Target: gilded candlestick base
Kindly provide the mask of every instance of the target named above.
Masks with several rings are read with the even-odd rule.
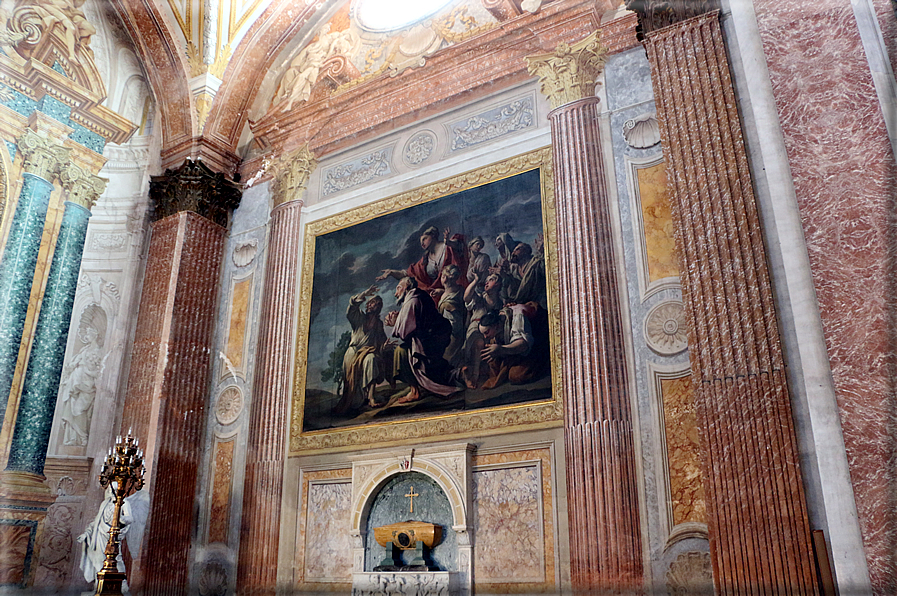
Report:
[[[126,579],[126,574],[122,572],[101,570],[97,575],[97,584],[95,596],[106,595],[122,596],[122,591],[123,583]]]

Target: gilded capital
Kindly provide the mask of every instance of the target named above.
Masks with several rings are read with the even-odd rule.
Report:
[[[313,152],[306,145],[294,151],[283,156],[272,164],[272,171],[274,178],[274,202],[275,206],[297,199],[307,186],[311,174],[317,166],[317,161]]]
[[[554,53],[531,56],[526,57],[529,73],[540,78],[541,92],[549,98],[552,108],[557,108],[577,100],[594,96],[596,80],[601,73],[605,64],[608,50],[600,41],[598,31],[573,44],[560,43]]]
[[[67,192],[66,200],[77,204],[89,210],[93,207],[99,197],[105,189],[108,180],[94,175],[72,163],[68,163],[60,169],[59,178],[63,187]]]
[[[24,161],[24,170],[50,182],[63,165],[69,163],[71,149],[60,146],[55,142],[37,133],[31,129],[27,129],[22,136],[18,137],[17,144],[18,150],[22,152]]]

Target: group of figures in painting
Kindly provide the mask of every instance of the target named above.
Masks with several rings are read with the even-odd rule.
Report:
[[[453,411],[515,404],[551,398],[549,320],[539,174],[537,170],[430,202],[318,238],[309,340],[304,429],[309,430],[382,420],[413,413]],[[452,232],[459,227],[469,234]]]

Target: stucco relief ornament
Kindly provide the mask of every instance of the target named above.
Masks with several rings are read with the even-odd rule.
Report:
[[[625,122],[622,128],[622,133],[625,141],[630,147],[642,149],[651,147],[661,142],[659,123],[654,114],[643,114]]]
[[[232,260],[237,267],[244,267],[250,264],[254,259],[258,252],[258,239],[254,238],[237,243],[233,251]]]
[[[712,595],[714,591],[711,560],[709,552],[692,551],[680,554],[671,564],[666,576],[667,593],[673,596]]]
[[[403,157],[408,165],[415,166],[419,165],[430,158],[436,145],[436,137],[431,133],[426,131],[417,134],[410,139],[405,147]]]
[[[562,43],[558,45],[554,53],[531,56],[526,57],[529,74],[539,76],[542,93],[548,97],[553,109],[584,98],[595,96],[596,80],[603,70],[607,57],[608,50],[601,42],[597,31],[572,45]]]
[[[284,155],[271,166],[274,179],[274,189],[273,193],[275,206],[297,199],[306,188],[310,177],[317,165],[317,161],[313,152],[306,145],[291,153]]]
[[[674,355],[684,350],[687,346],[687,335],[686,330],[683,303],[672,301],[662,303],[654,307],[648,314],[645,321],[645,335],[646,341],[651,349],[663,355]]]
[[[217,400],[215,411],[216,418],[220,424],[225,426],[230,424],[237,420],[243,409],[244,402],[242,393],[238,387],[234,386],[230,386],[221,392]]]

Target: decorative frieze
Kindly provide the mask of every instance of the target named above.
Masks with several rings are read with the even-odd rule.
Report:
[[[539,77],[542,93],[548,97],[553,109],[587,97],[594,97],[597,77],[601,74],[607,58],[608,48],[601,43],[598,31],[571,45],[564,43],[559,44],[554,53],[531,56],[526,57],[529,73]]]
[[[376,151],[347,163],[332,167],[324,172],[322,184],[322,195],[326,196],[352,188],[367,183],[376,178],[387,176],[392,173],[391,163],[393,148],[387,147]]]
[[[477,145],[535,125],[534,101],[533,97],[528,96],[457,122],[450,124],[451,140],[451,152]]]

